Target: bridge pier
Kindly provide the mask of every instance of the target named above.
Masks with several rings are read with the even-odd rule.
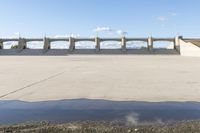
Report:
[[[100,39],[101,38],[97,37],[95,39],[95,47],[96,51],[100,51]]]
[[[75,50],[75,39],[71,37],[69,37],[69,50],[71,51]]]
[[[44,38],[43,40],[44,44],[43,49],[46,51],[50,49],[51,49],[50,43],[50,39],[45,37]]]
[[[182,36],[178,36],[175,38],[174,49],[177,50],[179,53],[180,51],[180,39],[182,39]]]
[[[3,49],[3,42],[4,41],[0,40],[0,49]]]
[[[121,42],[121,47],[122,51],[126,51],[126,38],[124,37],[122,37]]]
[[[27,48],[26,41],[24,38],[19,38],[18,43],[18,49],[22,50]]]
[[[151,51],[153,50],[153,39],[154,38],[150,37],[149,36],[147,44],[148,46],[148,50]]]

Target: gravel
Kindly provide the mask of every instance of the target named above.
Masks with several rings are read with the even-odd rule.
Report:
[[[87,121],[83,122],[77,122],[61,124],[51,124],[47,122],[33,123],[29,123],[17,125],[5,126],[0,126],[0,133],[52,133],[200,133],[200,121],[184,121],[180,122],[162,123],[149,123],[134,125],[126,125],[125,123],[115,122],[106,122],[102,121],[100,122],[90,121]]]

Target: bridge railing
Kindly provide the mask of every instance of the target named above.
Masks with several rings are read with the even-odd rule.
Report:
[[[86,41],[90,41],[95,43],[95,47],[97,51],[100,51],[101,49],[101,42],[110,41],[116,41],[121,42],[121,48],[124,52],[125,51],[127,50],[126,46],[127,42],[132,41],[140,41],[145,42],[147,43],[147,47],[150,51],[154,48],[153,46],[154,42],[159,41],[164,41],[173,42],[174,44],[174,48],[179,45],[179,39],[190,40],[195,40],[200,41],[200,39],[196,38],[184,38],[180,37],[172,38],[155,38],[151,37],[145,38],[128,38],[124,37],[120,38],[101,38],[97,37],[93,38],[75,38],[71,37],[67,38],[51,38],[45,37],[43,38],[1,38],[0,41],[0,49],[3,49],[3,43],[6,42],[10,42],[17,41],[18,43],[18,47],[21,51],[22,50],[27,48],[27,43],[30,42],[38,41],[43,42],[43,49],[46,50],[51,49],[51,43],[53,42],[60,41],[64,41],[69,42],[69,50],[71,51],[75,50],[75,46],[77,42]]]

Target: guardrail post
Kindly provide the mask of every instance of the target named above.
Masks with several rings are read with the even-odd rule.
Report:
[[[151,37],[149,37],[148,40],[147,44],[148,42],[148,50],[152,51],[153,49],[153,38]]]
[[[124,37],[122,37],[121,42],[121,47],[122,51],[126,51],[126,38]]]
[[[26,41],[24,38],[19,38],[18,43],[18,49],[22,50],[27,48]]]
[[[43,49],[46,51],[50,49],[51,49],[50,42],[50,40],[48,38],[44,37],[43,42],[44,44]]]
[[[75,50],[75,39],[71,37],[69,37],[69,50],[71,51]]]
[[[96,51],[100,51],[100,38],[96,37],[95,40],[95,47]]]

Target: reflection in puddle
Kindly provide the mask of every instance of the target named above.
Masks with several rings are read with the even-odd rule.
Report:
[[[0,101],[0,124],[11,124],[28,122],[43,121],[45,120],[54,123],[61,123],[73,121],[83,121],[87,120],[98,121],[111,121],[116,120],[127,121],[134,124],[138,122],[159,122],[174,121],[191,120],[195,120],[200,119],[200,103],[196,102],[160,102],[156,103],[146,102],[124,101],[119,102],[117,101],[95,100],[83,99],[76,99],[74,100],[48,101],[44,102],[34,102],[12,101]]]

